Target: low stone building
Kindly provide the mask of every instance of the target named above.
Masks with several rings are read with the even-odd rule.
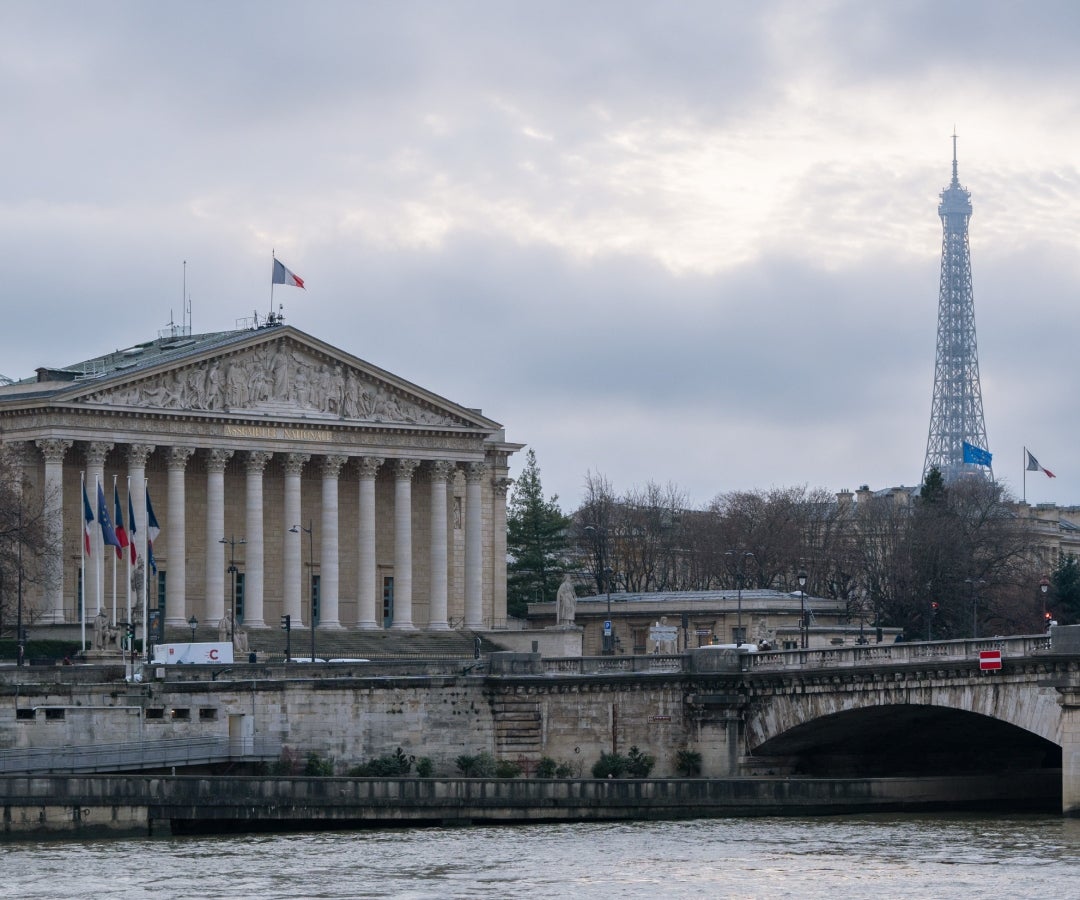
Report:
[[[739,592],[732,590],[636,593],[621,592],[577,598],[575,624],[583,629],[583,653],[587,656],[604,654],[606,648],[616,655],[676,652],[708,645],[740,643],[765,644],[775,649],[796,649],[802,646],[804,607],[806,614],[805,640],[809,649],[877,641],[878,635],[871,622],[852,620],[846,601],[807,596],[804,601],[798,591],[790,593],[756,589]],[[529,628],[545,628],[557,624],[554,602],[529,603],[528,618]],[[894,641],[901,630],[888,627],[881,632],[881,640]],[[673,629],[675,641],[656,641],[650,636],[655,633],[671,633]],[[605,649],[605,622],[611,622],[610,638]]]

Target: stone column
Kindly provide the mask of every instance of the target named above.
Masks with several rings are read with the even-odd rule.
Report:
[[[186,626],[188,613],[186,593],[186,543],[185,468],[195,448],[177,446],[170,448],[167,458],[167,562],[165,623],[171,626]]]
[[[87,617],[91,618],[108,605],[104,602],[104,542],[99,517],[98,486],[104,491],[104,461],[114,444],[103,442],[91,442],[85,446],[86,479],[87,495],[96,521],[91,527],[90,556],[87,562],[91,578],[87,586],[93,589],[87,591]],[[106,509],[110,502],[106,494]]]
[[[484,627],[482,585],[482,480],[488,468],[484,462],[473,462],[465,467],[466,483],[465,550],[465,628],[476,629]]]
[[[341,628],[339,613],[339,505],[338,482],[341,469],[348,458],[340,454],[324,457],[323,464],[321,525],[320,544],[320,628],[334,629]]]
[[[506,617],[507,569],[505,562],[507,558],[507,512],[506,499],[508,490],[514,480],[507,477],[498,477],[493,480],[492,511],[492,528],[493,544],[490,562],[492,577],[492,594],[493,626],[500,626],[505,624]]]
[[[143,561],[143,583],[133,592],[132,605],[143,604],[134,618],[142,623],[138,637],[142,638],[144,647],[148,645],[148,614],[149,580],[152,576],[146,562],[146,540],[147,536],[145,495],[146,487],[145,467],[148,459],[155,449],[154,445],[144,444],[128,444],[127,455],[129,505],[132,521],[128,523],[131,530],[130,538],[134,546],[137,558]]]
[[[450,461],[436,461],[431,465],[430,530],[430,608],[428,630],[443,631],[449,630],[447,614],[448,579],[447,486],[456,466]]]
[[[225,506],[224,472],[234,451],[229,449],[210,449],[206,455],[207,480],[206,489],[206,519],[205,606],[204,615],[207,625],[217,626],[225,614],[225,546],[221,541],[225,534],[224,516]]]
[[[411,479],[420,462],[414,459],[400,459],[395,462],[395,499],[394,522],[395,527],[394,572],[394,604],[392,628],[396,630],[415,630],[412,618],[412,532]]]
[[[302,594],[302,544],[304,538],[301,501],[301,479],[303,467],[310,459],[309,454],[291,453],[286,455],[284,462],[283,533],[283,614],[291,616],[291,628],[304,628]]]
[[[36,440],[36,445],[42,453],[45,461],[43,492],[43,505],[46,555],[44,561],[44,608],[41,620],[43,624],[61,624],[65,622],[64,597],[63,487],[63,458],[72,444],[71,440],[51,439]],[[79,517],[82,522],[82,498],[79,502]],[[86,602],[87,609],[92,601],[89,597]]]
[[[357,623],[361,629],[372,630],[382,627],[381,615],[377,615],[378,607],[377,601],[378,593],[376,555],[375,487],[377,472],[385,460],[380,457],[361,457],[358,463],[359,482],[358,497],[359,526],[358,531],[358,570]]]
[[[265,628],[263,609],[264,599],[264,530],[263,471],[273,454],[265,451],[248,451],[246,462],[246,561],[243,626],[251,628]],[[235,623],[234,627],[239,627],[239,623]]]

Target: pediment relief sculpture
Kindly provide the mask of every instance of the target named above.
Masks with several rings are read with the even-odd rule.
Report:
[[[201,364],[167,372],[156,378],[90,394],[84,400],[91,404],[163,409],[318,415],[334,419],[444,426],[462,424],[461,420],[403,397],[341,362],[319,359],[299,348],[280,342]]]

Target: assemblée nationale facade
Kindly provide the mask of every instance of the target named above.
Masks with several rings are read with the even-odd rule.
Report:
[[[150,582],[150,604],[163,610],[166,625],[185,625],[191,617],[215,624],[237,604],[237,618],[246,628],[276,627],[285,614],[296,628],[309,626],[313,587],[319,628],[400,629],[498,628],[506,617],[505,524],[509,458],[521,445],[506,443],[501,425],[282,323],[254,329],[194,335],[173,327],[157,339],[62,369],[41,368],[36,377],[0,387],[0,426],[4,447],[45,510],[46,550],[42,578],[27,587],[27,607],[39,625],[79,622],[83,584],[89,617],[112,590],[112,548],[103,547],[101,527],[90,527],[91,551],[85,554],[83,484],[96,512],[96,484],[102,483],[111,516],[115,480],[126,517],[131,493],[137,545],[147,526],[144,493],[149,493],[160,532],[152,547],[158,570]]]

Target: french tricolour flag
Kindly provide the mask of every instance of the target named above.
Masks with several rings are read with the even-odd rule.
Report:
[[[280,284],[298,287],[304,290],[304,283],[302,279],[296,275],[278,260],[274,258],[273,265],[272,284]]]

